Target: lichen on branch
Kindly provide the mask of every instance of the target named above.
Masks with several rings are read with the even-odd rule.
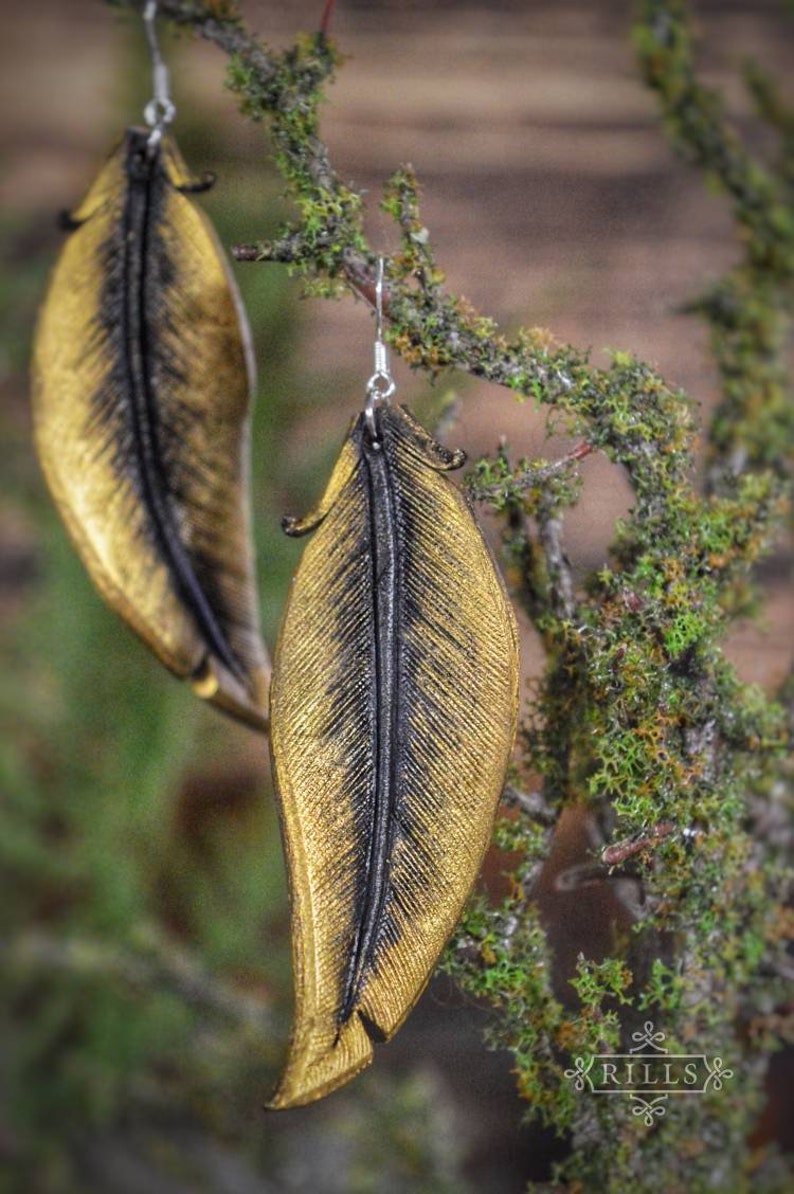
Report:
[[[784,908],[788,881],[780,841],[759,827],[778,816],[788,781],[781,767],[792,737],[784,706],[740,681],[720,650],[727,628],[754,601],[753,567],[770,549],[788,510],[792,409],[787,359],[794,266],[794,120],[770,80],[756,70],[748,78],[757,109],[780,139],[776,162],[759,162],[727,118],[720,97],[697,81],[695,40],[684,0],[641,0],[634,30],[641,71],[659,98],[663,121],[680,153],[726,192],[741,234],[741,260],[691,308],[708,321],[723,395],[706,435],[710,460],[707,492],[696,482],[696,422],[688,398],[635,357],[616,351],[606,369],[538,327],[508,337],[460,296],[449,295],[419,208],[419,186],[410,166],[397,168],[385,185],[381,206],[394,222],[398,248],[387,259],[385,307],[390,344],[411,366],[432,376],[453,368],[547,407],[551,419],[575,437],[577,446],[560,461],[513,460],[507,447],[474,466],[469,493],[500,517],[512,591],[538,632],[548,657],[520,728],[521,753],[495,840],[515,856],[511,895],[497,908],[475,899],[445,962],[463,986],[496,1009],[490,1040],[513,1053],[517,1087],[529,1108],[573,1142],[557,1178],[572,1188],[708,1190],[726,1173],[738,1190],[763,1171],[774,1189],[775,1162],[751,1153],[746,1141],[759,1107],[767,1054],[791,1027],[781,1010],[785,947],[792,928]],[[228,80],[247,118],[267,121],[296,219],[275,239],[237,248],[239,260],[288,264],[315,294],[353,292],[372,301],[376,257],[363,232],[363,196],[339,180],[321,137],[317,110],[338,59],[325,32],[303,37],[280,55],[252,37],[229,3],[161,0],[160,14],[215,44],[230,57]],[[577,1099],[564,1075],[572,1055],[617,1050],[641,1015],[663,1023],[670,1049],[716,1052],[742,1075],[741,1092],[674,1101],[650,1134],[623,1100]],[[614,938],[614,957],[582,960],[563,990],[552,977],[553,952],[532,897],[561,812],[583,808],[604,833],[593,860],[568,877],[569,882],[622,884],[626,929]],[[634,504],[616,529],[608,563],[575,586],[564,546],[564,512],[579,500],[579,461],[600,451],[629,479]]]

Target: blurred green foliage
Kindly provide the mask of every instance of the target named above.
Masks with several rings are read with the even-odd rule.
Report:
[[[475,900],[446,960],[461,985],[495,1010],[488,1039],[512,1052],[517,1088],[529,1111],[565,1137],[570,1148],[550,1189],[784,1191],[790,1176],[772,1149],[750,1147],[770,1055],[792,1030],[784,1005],[788,904],[790,690],[772,697],[740,682],[720,651],[729,622],[757,604],[756,564],[774,545],[787,504],[791,395],[786,349],[791,301],[791,118],[771,83],[756,69],[749,78],[760,114],[780,135],[777,161],[755,161],[726,119],[720,98],[697,82],[687,7],[678,0],[644,0],[635,30],[640,61],[677,145],[731,200],[741,234],[742,259],[695,309],[709,321],[724,399],[710,429],[707,493],[696,483],[696,425],[689,402],[640,361],[620,352],[604,370],[539,328],[508,340],[464,302],[443,292],[410,170],[395,172],[382,204],[400,227],[400,251],[390,259],[389,339],[407,361],[433,375],[450,366],[546,404],[552,419],[626,471],[635,503],[616,531],[609,563],[574,590],[563,544],[564,515],[580,494],[575,453],[559,466],[510,458],[507,448],[475,468],[470,492],[501,516],[515,589],[548,654],[522,726],[519,782],[542,781],[539,795],[513,791],[516,811],[497,825],[497,843],[512,852],[511,892],[501,905]],[[262,1188],[300,1189],[268,1128],[253,1134],[249,1118],[272,1069],[286,1006],[286,923],[278,848],[259,739],[203,711],[119,628],[92,594],[34,479],[26,424],[16,405],[7,416],[13,503],[35,538],[36,577],[13,616],[0,688],[3,715],[13,727],[2,756],[3,999],[12,1016],[6,1039],[10,1160],[25,1189],[84,1190],[86,1137],[132,1123],[163,1171],[198,1176],[190,1145],[156,1125],[158,1114],[247,1146]],[[223,240],[241,240],[241,222],[264,234],[261,255],[297,265],[315,294],[361,284],[374,259],[363,238],[359,197],[335,177],[318,134],[318,98],[336,59],[324,39],[306,39],[280,56],[252,54],[230,5],[201,0],[167,0],[173,18],[205,29],[233,56],[229,82],[249,117],[268,116],[298,220],[278,236],[262,209],[261,188],[235,187],[235,204],[209,200]],[[336,444],[286,452],[302,409],[323,404],[322,388],[295,374],[296,308],[271,265],[240,274],[263,365],[254,436],[256,526],[268,636],[297,550],[277,532],[281,493],[310,498]],[[463,1190],[442,1102],[430,1082],[381,1075],[377,1086],[366,1076],[308,1126],[335,1134],[346,1190]],[[611,866],[596,854],[583,876],[622,885],[624,904],[609,957],[581,958],[574,974],[560,976],[533,896],[561,810],[584,812],[623,861]],[[564,1073],[575,1056],[625,1047],[632,1029],[649,1015],[665,1029],[669,1048],[717,1054],[742,1077],[737,1086],[693,1100],[674,1100],[651,1132],[625,1101],[579,1098]],[[22,224],[16,235],[31,244],[0,289],[17,333],[27,327],[48,254]],[[18,389],[25,354],[15,342],[0,357]],[[203,124],[201,154],[178,129],[188,162],[210,158]],[[311,1130],[303,1143],[310,1175]]]
[[[168,676],[108,611],[92,590],[38,480],[24,410],[26,341],[55,241],[28,226],[15,233],[30,247],[43,238],[42,249],[3,265],[3,289],[13,313],[4,350],[14,402],[4,413],[3,436],[13,470],[3,513],[18,516],[28,531],[34,573],[4,626],[0,702],[5,729],[1,758],[0,844],[3,1002],[12,1015],[3,1036],[10,1159],[22,1174],[35,1156],[42,1189],[48,1188],[48,1153],[62,1163],[64,1145],[109,1122],[139,1099],[217,1086],[234,1056],[234,1089],[254,1099],[274,1066],[277,1037],[271,1007],[287,1001],[288,967],[283,931],[284,893],[277,824],[268,794],[265,741],[220,721]],[[243,279],[258,339],[290,336],[290,303],[276,274]],[[290,395],[289,380],[278,366],[267,371],[260,388],[253,438],[261,483],[263,455]],[[271,512],[258,520],[259,550],[271,563],[265,617],[270,627],[291,563],[271,526],[278,522]],[[200,992],[218,979],[239,982],[261,1001],[260,1024],[231,1003],[225,1014]],[[171,974],[179,949],[188,949],[187,977]]]
[[[94,593],[44,490],[33,455],[27,399],[27,366],[31,330],[59,239],[54,218],[15,215],[4,229],[0,272],[0,374],[8,397],[0,414],[4,477],[2,517],[19,530],[21,573],[4,578],[8,604],[2,630],[0,781],[0,1034],[0,1188],[31,1194],[113,1189],[131,1164],[140,1188],[229,1189],[228,1181],[255,1183],[258,1189],[306,1189],[294,1160],[304,1147],[318,1176],[341,1138],[337,1189],[368,1193],[377,1171],[380,1190],[460,1191],[454,1147],[435,1088],[420,1076],[382,1081],[337,1104],[331,1118],[296,1143],[258,1112],[280,1064],[290,1013],[289,932],[279,830],[270,787],[267,740],[208,709],[162,668]],[[272,645],[285,590],[300,550],[279,529],[285,508],[309,506],[338,445],[307,441],[289,451],[308,411],[338,398],[325,379],[300,370],[300,310],[283,269],[235,268],[254,337],[259,376],[252,431],[252,493],[264,632]],[[226,148],[221,129],[206,110],[181,112],[176,134],[188,162],[217,170],[218,182],[203,202],[224,245],[277,222],[283,204],[263,159],[253,165]],[[118,88],[132,96],[142,63],[131,38],[129,77],[121,75]]]

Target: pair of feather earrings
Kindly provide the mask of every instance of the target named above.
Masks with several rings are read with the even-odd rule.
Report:
[[[209,222],[187,196],[195,188],[166,128],[174,112],[152,30],[156,4],[149,0],[144,14],[155,66],[155,98],[147,110],[148,129],[129,129],[70,221],[72,231],[55,268],[38,326],[32,367],[36,447],[55,502],[98,591],[174,673],[189,677],[197,693],[270,735],[291,896],[295,1014],[287,1062],[269,1106],[286,1108],[315,1100],[344,1083],[372,1060],[374,1042],[391,1037],[419,998],[471,888],[488,842],[516,726],[518,673],[515,621],[487,548],[463,497],[444,475],[464,460],[434,441],[404,409],[390,405],[392,386],[380,332],[383,266],[378,279],[376,370],[317,510],[284,526],[293,536],[313,532],[290,589],[276,651],[268,714],[269,663],[259,631],[247,498],[247,423],[252,374],[249,340],[239,298]]]

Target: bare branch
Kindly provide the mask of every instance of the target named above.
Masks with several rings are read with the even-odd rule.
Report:
[[[533,821],[541,825],[548,826],[554,826],[558,819],[559,813],[548,804],[542,794],[538,790],[527,794],[511,785],[506,785],[503,791],[502,798],[505,805],[518,808],[523,814]]]
[[[242,1026],[265,1038],[277,1040],[280,1031],[268,1003],[211,975],[196,957],[172,940],[165,941],[160,934],[152,930],[142,934],[139,947],[118,948],[96,940],[80,937],[61,939],[48,934],[32,931],[0,946],[0,952],[5,968],[23,974],[29,971],[65,971],[83,978],[103,977],[114,980],[132,989],[171,992],[188,1005],[197,1010]]]

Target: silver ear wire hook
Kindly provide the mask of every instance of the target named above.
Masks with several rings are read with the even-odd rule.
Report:
[[[154,149],[161,139],[166,127],[172,122],[176,109],[170,95],[169,71],[160,53],[155,28],[158,0],[147,0],[143,12],[144,27],[152,64],[153,84],[153,96],[144,109],[144,118],[151,131],[148,142],[149,148]]]
[[[376,333],[374,347],[374,372],[368,381],[366,390],[367,398],[364,412],[367,425],[371,435],[376,436],[375,416],[375,407],[387,405],[395,392],[396,386],[390,371],[388,357],[388,348],[383,338],[383,300],[384,258],[379,256],[377,269],[375,293]]]

